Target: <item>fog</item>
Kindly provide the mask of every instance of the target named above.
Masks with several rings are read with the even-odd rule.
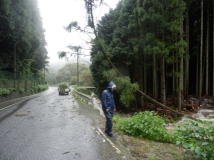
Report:
[[[74,46],[80,46],[87,49],[90,49],[91,45],[85,42],[91,40],[84,34],[77,31],[73,31],[70,33],[63,28],[73,21],[77,21],[79,25],[83,28],[87,25],[86,12],[84,5],[84,0],[38,0],[39,4],[40,13],[42,18],[43,23],[43,27],[46,31],[45,36],[47,43],[46,47],[48,52],[49,62],[49,66],[45,67],[49,70],[48,74],[53,76],[57,74],[58,70],[65,66],[68,63],[77,63],[77,59],[76,56],[69,57],[67,61],[64,59],[59,59],[57,53],[60,51],[72,52],[67,46],[71,45]],[[94,11],[94,15],[95,23],[99,21],[104,14],[108,13],[109,9],[112,8],[114,9],[119,0],[109,0],[103,2],[108,5],[103,5]],[[90,63],[90,56],[79,56],[79,63],[85,63],[88,67]],[[86,50],[82,50],[81,54],[90,55],[90,50]],[[92,39],[95,36],[91,35]]]
[[[47,66],[47,69],[50,71],[48,72],[56,75],[59,69],[63,68],[66,64],[71,63],[77,63],[77,57],[71,56],[73,57],[69,57],[68,60],[67,60],[63,58],[64,59],[59,59],[54,61],[49,64],[49,66]],[[82,63],[87,64],[85,65],[89,67],[90,63],[90,57],[79,56],[78,61],[80,63]]]

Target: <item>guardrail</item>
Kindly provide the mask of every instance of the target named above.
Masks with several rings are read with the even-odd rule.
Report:
[[[73,90],[75,95],[77,96],[83,101],[90,105],[94,106],[95,104],[95,98],[93,98],[79,92],[78,93],[75,89]]]
[[[104,118],[104,114],[102,108],[101,103],[98,99],[97,101],[96,98],[90,97],[86,95],[76,91],[74,88],[72,92],[76,95],[74,96],[78,96],[82,101],[87,102],[87,104],[92,105],[94,109],[100,110],[99,111],[101,116],[102,115]]]

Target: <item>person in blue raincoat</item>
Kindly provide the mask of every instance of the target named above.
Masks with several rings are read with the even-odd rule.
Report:
[[[102,102],[102,107],[104,114],[106,118],[106,126],[105,133],[110,136],[111,136],[115,135],[112,132],[112,122],[113,114],[116,110],[115,104],[114,101],[113,93],[116,88],[116,85],[111,81],[108,86],[107,89],[102,92],[102,98],[101,96]]]

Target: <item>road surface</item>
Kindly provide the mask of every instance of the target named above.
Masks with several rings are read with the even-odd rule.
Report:
[[[72,95],[59,95],[56,87],[50,87],[49,90],[43,92],[27,100],[0,111],[0,159],[3,160],[69,160],[73,159],[82,160],[106,160],[129,159],[128,152],[117,141],[116,137],[106,138],[102,131],[104,130],[103,125],[105,120],[104,117],[100,116],[98,111],[87,105],[82,104],[75,99]]]

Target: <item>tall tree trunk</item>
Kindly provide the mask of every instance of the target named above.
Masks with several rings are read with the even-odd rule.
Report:
[[[141,67],[140,72],[141,72],[140,81],[140,88],[142,92],[143,90],[143,55],[141,58],[141,63],[140,61],[141,66],[139,67]],[[145,108],[144,105],[144,98],[141,94],[141,105],[143,112]]]
[[[16,45],[14,45],[14,88],[16,88]]]
[[[201,38],[200,53],[200,74],[199,79],[200,77],[199,84],[199,105],[198,106],[202,105],[201,104],[201,100],[202,96],[201,98],[202,94],[202,59],[203,45],[203,0],[201,0]]]
[[[179,66],[180,70],[179,83],[179,92],[178,105],[179,111],[180,113],[183,105],[183,53],[179,53],[180,59],[180,68]],[[183,14],[182,13],[180,19],[181,17],[180,29],[180,41],[183,41],[183,19],[182,21],[183,17]],[[182,3],[183,1],[184,0],[179,1]]]
[[[147,78],[146,65],[146,55],[144,53],[144,93],[146,94],[147,91],[145,90],[147,89],[146,84],[147,80],[146,82]]]
[[[156,85],[157,86],[156,84],[157,82],[156,69],[156,56],[154,52],[153,54],[153,97],[156,101],[157,99]]]
[[[166,104],[166,99],[165,84],[165,61],[164,57],[162,57],[161,62],[162,67],[161,68],[161,98],[162,102],[161,100],[162,104],[166,105],[164,104]]]
[[[208,73],[209,59],[208,61],[209,49],[209,1],[206,3],[208,3],[207,8],[207,28],[206,43],[206,95],[208,95],[208,82],[209,84],[208,77],[209,79]]]
[[[14,45],[14,74],[16,74],[16,45]]]
[[[45,65],[44,67],[44,81],[45,79]]]
[[[196,96],[199,96],[199,56],[197,56],[196,65]]]
[[[178,70],[179,63],[178,60],[178,51],[176,48],[176,64],[175,62],[176,66],[176,72],[175,76],[176,74],[175,80],[176,78],[176,91],[179,87],[179,80],[178,76],[177,76],[179,71]],[[177,33],[176,36],[176,45],[178,42]],[[177,101],[178,99],[178,90],[176,93]]]
[[[214,46],[213,48],[213,105],[214,103]],[[214,45],[214,0],[213,2],[213,47]]]
[[[188,13],[186,20],[186,39],[187,45],[186,52],[185,67],[185,90],[184,88],[185,94],[185,99],[189,98],[188,97],[189,81],[189,6],[188,4],[187,15]]]
[[[166,102],[166,92],[165,88],[166,90],[165,81],[165,62],[164,55],[162,55],[161,62],[161,98],[162,104],[164,104],[165,106]],[[165,41],[165,35],[163,32],[162,39],[163,44]],[[162,0],[163,7],[162,8],[162,15],[164,12],[164,0]],[[165,113],[165,107],[163,110],[165,115],[166,111]]]
[[[175,98],[175,61],[173,60],[173,69],[172,73],[173,81],[173,101]],[[173,50],[173,52],[173,59],[175,55]]]
[[[77,85],[79,88],[79,70],[78,57],[78,51],[77,53]]]

